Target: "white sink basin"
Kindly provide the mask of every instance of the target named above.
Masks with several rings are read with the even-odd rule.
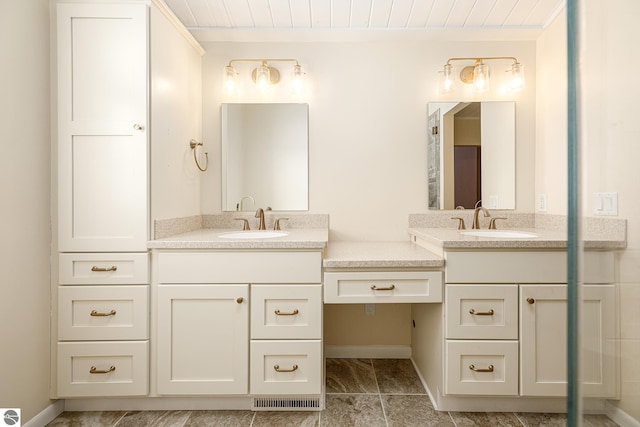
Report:
[[[283,231],[274,231],[256,230],[254,231],[242,231],[219,234],[218,237],[226,239],[264,239],[282,237],[288,235],[288,233]]]
[[[460,231],[461,234],[469,236],[481,237],[494,238],[531,238],[538,237],[538,235],[534,233],[524,232],[520,231],[504,230],[470,230],[468,231]]]

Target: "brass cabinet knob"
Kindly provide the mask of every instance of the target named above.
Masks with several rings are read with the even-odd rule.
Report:
[[[535,303],[535,299],[530,297],[525,300],[530,304],[534,304]]]
[[[242,297],[238,297],[236,300],[236,301],[238,304],[242,304],[244,300],[244,298]]]

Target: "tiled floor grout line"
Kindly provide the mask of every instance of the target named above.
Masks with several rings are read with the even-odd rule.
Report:
[[[454,427],[458,427],[457,424],[450,411],[447,411],[447,413],[452,422],[454,426]]]
[[[386,426],[389,427],[389,424],[387,416],[385,409],[385,407],[382,400],[382,395],[377,377],[376,370],[373,361],[373,359],[369,359],[369,361],[371,365],[374,377],[375,383],[376,381],[376,386],[378,393],[377,393],[380,403],[382,411]]]

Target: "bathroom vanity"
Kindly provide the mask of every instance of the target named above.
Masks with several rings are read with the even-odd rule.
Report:
[[[440,305],[413,305],[412,312],[416,325],[412,334],[412,357],[427,386],[434,405],[438,410],[469,411],[564,411],[566,391],[566,320],[567,316],[566,241],[563,233],[539,229],[531,230],[537,237],[516,239],[465,236],[456,230],[440,229],[410,229],[411,240],[442,255],[444,259],[444,303]],[[599,399],[616,398],[618,393],[618,355],[613,252],[606,250],[616,248],[620,241],[606,240],[586,241],[583,316],[588,326],[581,338],[584,350],[584,392],[586,397]]]

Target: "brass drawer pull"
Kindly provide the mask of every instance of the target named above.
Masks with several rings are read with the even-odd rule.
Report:
[[[109,366],[111,367],[107,370],[99,370],[94,366],[92,366],[89,372],[92,374],[104,374],[112,372],[116,370],[116,367],[114,366]]]
[[[117,266],[112,266],[108,268],[93,266],[91,269],[91,271],[96,272],[102,272],[117,271]]]
[[[236,300],[236,301],[238,304],[242,304],[244,300],[244,298],[242,297],[238,297]]]
[[[494,367],[493,365],[489,365],[488,368],[485,369],[477,368],[472,364],[470,366],[469,364],[469,369],[475,372],[492,372],[494,371]]]
[[[478,316],[493,316],[494,314],[494,310],[492,309],[486,312],[477,312],[473,309],[470,309],[469,312],[470,314]]]
[[[393,290],[395,289],[395,285],[392,284],[391,286],[382,288],[379,288],[375,285],[371,285],[371,290],[378,291],[384,291]]]
[[[280,365],[274,365],[274,370],[277,372],[293,372],[297,370],[298,369],[298,365],[294,364],[291,369],[282,369],[278,366]]]
[[[103,313],[95,311],[97,310],[93,310],[90,312],[90,316],[97,317],[115,316],[116,314],[116,310],[112,310],[108,313]]]
[[[297,309],[295,309],[291,312],[282,312],[278,309],[276,309],[275,312],[276,315],[281,316],[291,316],[299,314],[299,310]]]
[[[535,299],[530,297],[525,300],[530,304],[534,304],[535,303]]]

